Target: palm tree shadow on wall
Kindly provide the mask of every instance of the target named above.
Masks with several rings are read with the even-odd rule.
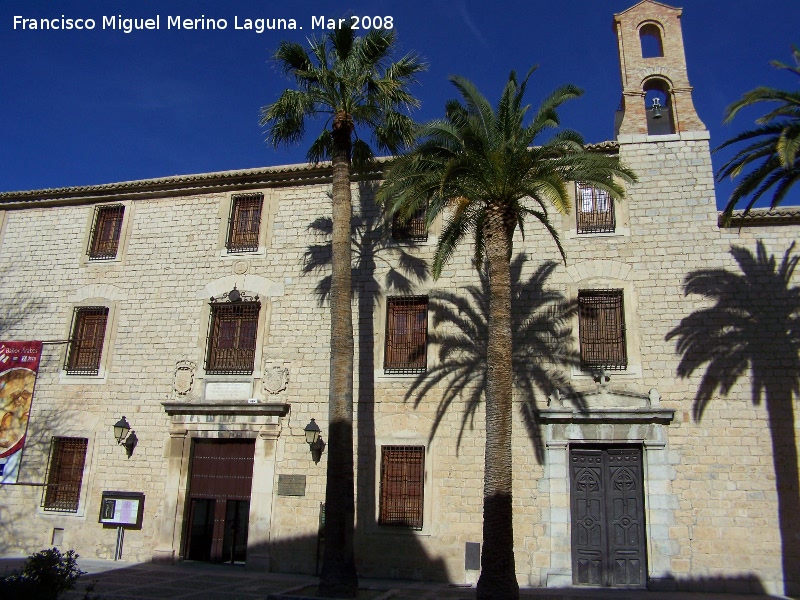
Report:
[[[786,595],[800,593],[800,501],[794,408],[793,404],[800,380],[800,287],[792,285],[792,278],[800,257],[794,254],[794,242],[786,251],[780,263],[768,251],[760,239],[755,254],[745,247],[731,246],[731,253],[741,272],[722,269],[698,270],[688,275],[684,283],[685,295],[696,294],[714,302],[713,306],[692,313],[667,335],[666,340],[675,339],[680,357],[677,374],[684,379],[705,367],[694,401],[693,414],[698,422],[717,391],[726,396],[731,392],[737,381],[750,369],[752,404],[760,405],[763,397],[767,412],[776,482],[784,586]]]
[[[570,322],[577,310],[576,302],[569,302],[561,292],[545,288],[547,281],[559,263],[552,261],[542,263],[524,282],[521,275],[528,256],[520,252],[511,263],[513,344],[512,355],[514,385],[521,418],[540,464],[544,463],[544,448],[537,392],[545,396],[557,389],[573,399],[579,411],[588,410],[582,396],[571,387],[563,368],[579,364],[579,355],[573,346]],[[413,399],[416,408],[433,389],[441,394],[429,440],[433,439],[446,413],[454,403],[463,403],[464,411],[457,442],[459,448],[465,433],[474,428],[474,418],[484,396],[487,376],[486,347],[488,335],[489,285],[486,273],[483,269],[479,271],[480,285],[464,287],[464,295],[438,290],[430,299],[429,306],[433,326],[429,335],[429,344],[438,349],[438,356],[432,367],[417,377],[406,394],[406,400]]]
[[[355,322],[358,354],[357,369],[358,377],[356,394],[357,460],[356,464],[358,487],[356,514],[358,527],[363,532],[367,523],[375,522],[372,503],[375,487],[375,428],[374,424],[375,380],[375,316],[381,297],[387,293],[405,294],[413,293],[416,287],[426,281],[429,275],[426,262],[415,252],[419,243],[411,240],[398,243],[391,238],[391,222],[387,223],[383,212],[374,201],[377,182],[359,182],[357,206],[352,219],[352,239],[353,261],[352,265],[353,297],[357,303],[357,318]],[[308,229],[319,241],[308,246],[304,255],[302,271],[303,275],[318,275],[330,270],[332,221],[329,217],[319,217],[309,224]],[[331,277],[328,272],[317,282],[315,293],[321,306],[327,301],[330,291]]]

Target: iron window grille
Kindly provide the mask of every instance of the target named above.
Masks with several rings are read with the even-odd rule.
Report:
[[[603,233],[610,233],[615,231],[615,218],[613,201],[608,192],[577,181],[576,185],[577,229],[578,234]]]
[[[428,298],[424,296],[411,296],[409,297],[396,297],[388,299],[384,369],[386,373],[420,373],[425,371],[427,366],[427,318]]]
[[[77,307],[74,311],[69,344],[64,367],[65,371],[71,375],[97,375],[99,371],[109,309],[101,306],[92,306],[90,307]]]
[[[124,206],[120,204],[96,207],[89,239],[89,246],[86,252],[91,260],[106,260],[116,258],[120,239],[124,214]]]
[[[626,339],[622,290],[581,290],[578,295],[579,313],[579,328],[581,363],[585,369],[594,369],[623,370],[627,368]]]
[[[427,240],[428,234],[426,223],[426,219],[427,207],[425,206],[417,210],[407,221],[403,221],[396,212],[392,219],[392,238],[396,240],[400,240],[423,241]]]
[[[208,349],[206,359],[205,371],[210,374],[252,374],[254,369],[256,343],[260,302],[256,301],[241,301],[224,303],[212,303],[208,337]]]
[[[88,442],[86,438],[53,437],[51,442],[50,453],[45,481],[47,482],[43,493],[41,505],[44,510],[49,511],[74,512],[78,511],[84,466]]]
[[[253,252],[258,250],[263,197],[263,193],[233,195],[232,199],[231,210],[230,214],[226,247],[229,253]]]
[[[424,484],[424,460],[425,450],[424,446],[381,446],[380,508],[379,525],[406,527],[420,531],[423,526]]]

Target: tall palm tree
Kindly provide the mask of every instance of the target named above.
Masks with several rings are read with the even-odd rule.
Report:
[[[761,197],[774,188],[771,201],[771,209],[781,203],[792,186],[800,180],[800,91],[788,91],[766,87],[759,87],[746,93],[726,109],[724,121],[728,124],[740,110],[753,106],[760,106],[764,103],[778,103],[768,113],[756,120],[757,127],[738,134],[718,147],[715,151],[742,142],[749,143],[721,167],[717,174],[717,182],[727,178],[735,179],[748,170],[733,190],[722,217],[728,222],[736,205],[746,197],[750,197],[744,211],[749,211]],[[771,64],[800,76],[800,49],[793,48],[794,67],[775,61]]]
[[[308,161],[316,163],[330,158],[332,165],[332,273],[330,299],[331,319],[328,456],[326,491],[326,542],[320,584],[321,594],[354,597],[358,589],[354,555],[353,389],[354,347],[351,295],[351,168],[360,169],[374,157],[374,152],[363,136],[372,137],[378,151],[396,153],[412,139],[413,122],[406,112],[419,103],[407,90],[424,66],[416,55],[408,54],[392,62],[396,39],[393,31],[373,29],[363,37],[357,37],[348,25],[310,41],[308,51],[300,44],[283,41],[274,56],[285,74],[294,79],[296,89],[286,89],[274,103],[262,108],[260,124],[266,128],[268,140],[275,146],[299,141],[304,137],[307,120],[322,117],[321,131],[307,151]]]
[[[606,190],[614,197],[621,197],[624,191],[614,176],[632,181],[633,174],[614,157],[585,151],[583,140],[576,132],[562,131],[540,146],[533,145],[541,134],[559,125],[557,107],[582,93],[573,85],[561,86],[544,100],[528,124],[524,124],[529,107],[522,104],[530,71],[520,83],[512,71],[495,109],[466,78],[451,77],[462,99],[448,101],[444,119],[431,122],[421,129],[416,149],[392,164],[378,198],[403,219],[426,205],[428,225],[439,212],[448,215],[434,257],[432,272],[434,279],[440,276],[444,265],[467,235],[474,236],[476,266],[486,261],[489,285],[486,400],[486,435],[484,487],[482,570],[477,588],[478,598],[516,599],[518,595],[513,548],[512,501],[512,334],[510,265],[516,228],[523,232],[527,217],[536,220],[550,233],[563,257],[563,251],[556,231],[548,218],[548,205],[566,213],[569,209],[568,180],[580,180]]]
[[[787,595],[800,593],[800,499],[794,409],[793,403],[800,389],[800,286],[792,285],[792,278],[800,257],[793,255],[794,243],[789,247],[779,266],[773,254],[769,256],[763,242],[759,241],[755,255],[749,249],[733,246],[731,252],[741,272],[733,272],[725,269],[701,270],[688,274],[685,283],[685,294],[699,294],[715,304],[686,316],[666,339],[677,339],[677,351],[682,355],[676,372],[685,379],[706,365],[694,401],[694,417],[699,420],[718,389],[724,395],[729,394],[740,377],[750,370],[752,402],[758,406],[764,395],[772,441],[772,450],[778,498],[778,514],[781,536],[783,574]]]

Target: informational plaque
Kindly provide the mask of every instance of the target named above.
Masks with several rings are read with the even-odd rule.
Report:
[[[283,496],[305,496],[306,479],[306,475],[279,475],[278,480],[278,495]]]
[[[116,491],[103,491],[102,495],[99,522],[105,525],[138,529],[142,528],[143,512],[145,498],[144,493]]]
[[[252,382],[207,382],[205,388],[205,401],[227,401],[246,400],[252,397]]]

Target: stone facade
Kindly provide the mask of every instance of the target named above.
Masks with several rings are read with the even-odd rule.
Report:
[[[279,167],[88,187],[0,194],[0,340],[43,340],[44,347],[18,483],[0,486],[0,553],[28,553],[56,542],[87,557],[113,558],[117,531],[97,522],[103,490],[142,491],[146,496],[143,527],[125,532],[124,559],[180,560],[189,554],[193,452],[201,440],[250,440],[254,445],[246,561],[248,567],[288,572],[314,572],[317,562],[320,505],[324,502],[326,453],[314,463],[303,432],[312,417],[327,434],[329,311],[325,301],[326,217],[330,215],[330,171],[326,166]],[[616,203],[614,231],[581,234],[574,213],[556,219],[568,259],[564,264],[546,232],[532,230],[515,241],[519,305],[544,323],[538,330],[554,350],[552,358],[525,354],[528,340],[518,341],[522,372],[514,434],[516,568],[521,585],[569,585],[575,582],[573,450],[633,449],[641,454],[646,584],[652,587],[713,586],[783,592],[780,527],[770,424],[764,406],[756,406],[747,369],[724,396],[717,390],[700,417],[693,411],[704,370],[681,376],[673,331],[692,313],[710,306],[710,300],[684,291],[689,275],[705,270],[739,271],[730,249],[736,245],[755,253],[759,241],[779,261],[797,237],[797,214],[791,210],[769,217],[759,212],[729,230],[718,227],[708,135],[691,106],[677,10],[648,0],[615,17],[620,47],[626,110],[617,141],[596,145],[595,151],[615,153],[639,175],[622,203]],[[481,542],[484,427],[480,336],[482,321],[474,302],[482,285],[467,246],[454,256],[439,280],[433,282],[422,265],[432,257],[441,225],[436,222],[424,241],[396,241],[373,201],[375,182],[353,184],[357,250],[353,303],[356,330],[357,558],[360,575],[472,582],[479,573],[465,556],[465,545]],[[574,300],[584,290],[622,290],[627,358],[624,368],[585,370],[578,363],[580,321]],[[235,289],[260,300],[252,374],[208,373],[207,355],[214,302]],[[380,526],[383,448],[423,448],[421,528]],[[428,296],[427,374],[385,372],[388,298]],[[42,507],[53,436],[88,439],[77,512],[50,511]],[[108,314],[97,375],[71,375],[65,367],[75,307],[107,306]],[[257,249],[229,253],[226,244],[232,201],[242,192],[264,194]],[[669,78],[678,126],[674,134],[648,135],[641,96],[645,80],[657,73]],[[96,206],[124,205],[115,259],[88,259]],[[665,66],[637,56],[640,25],[645,22],[661,26]],[[111,427],[125,414],[139,441],[129,459],[114,439]],[[460,343],[459,362],[443,350]]]

